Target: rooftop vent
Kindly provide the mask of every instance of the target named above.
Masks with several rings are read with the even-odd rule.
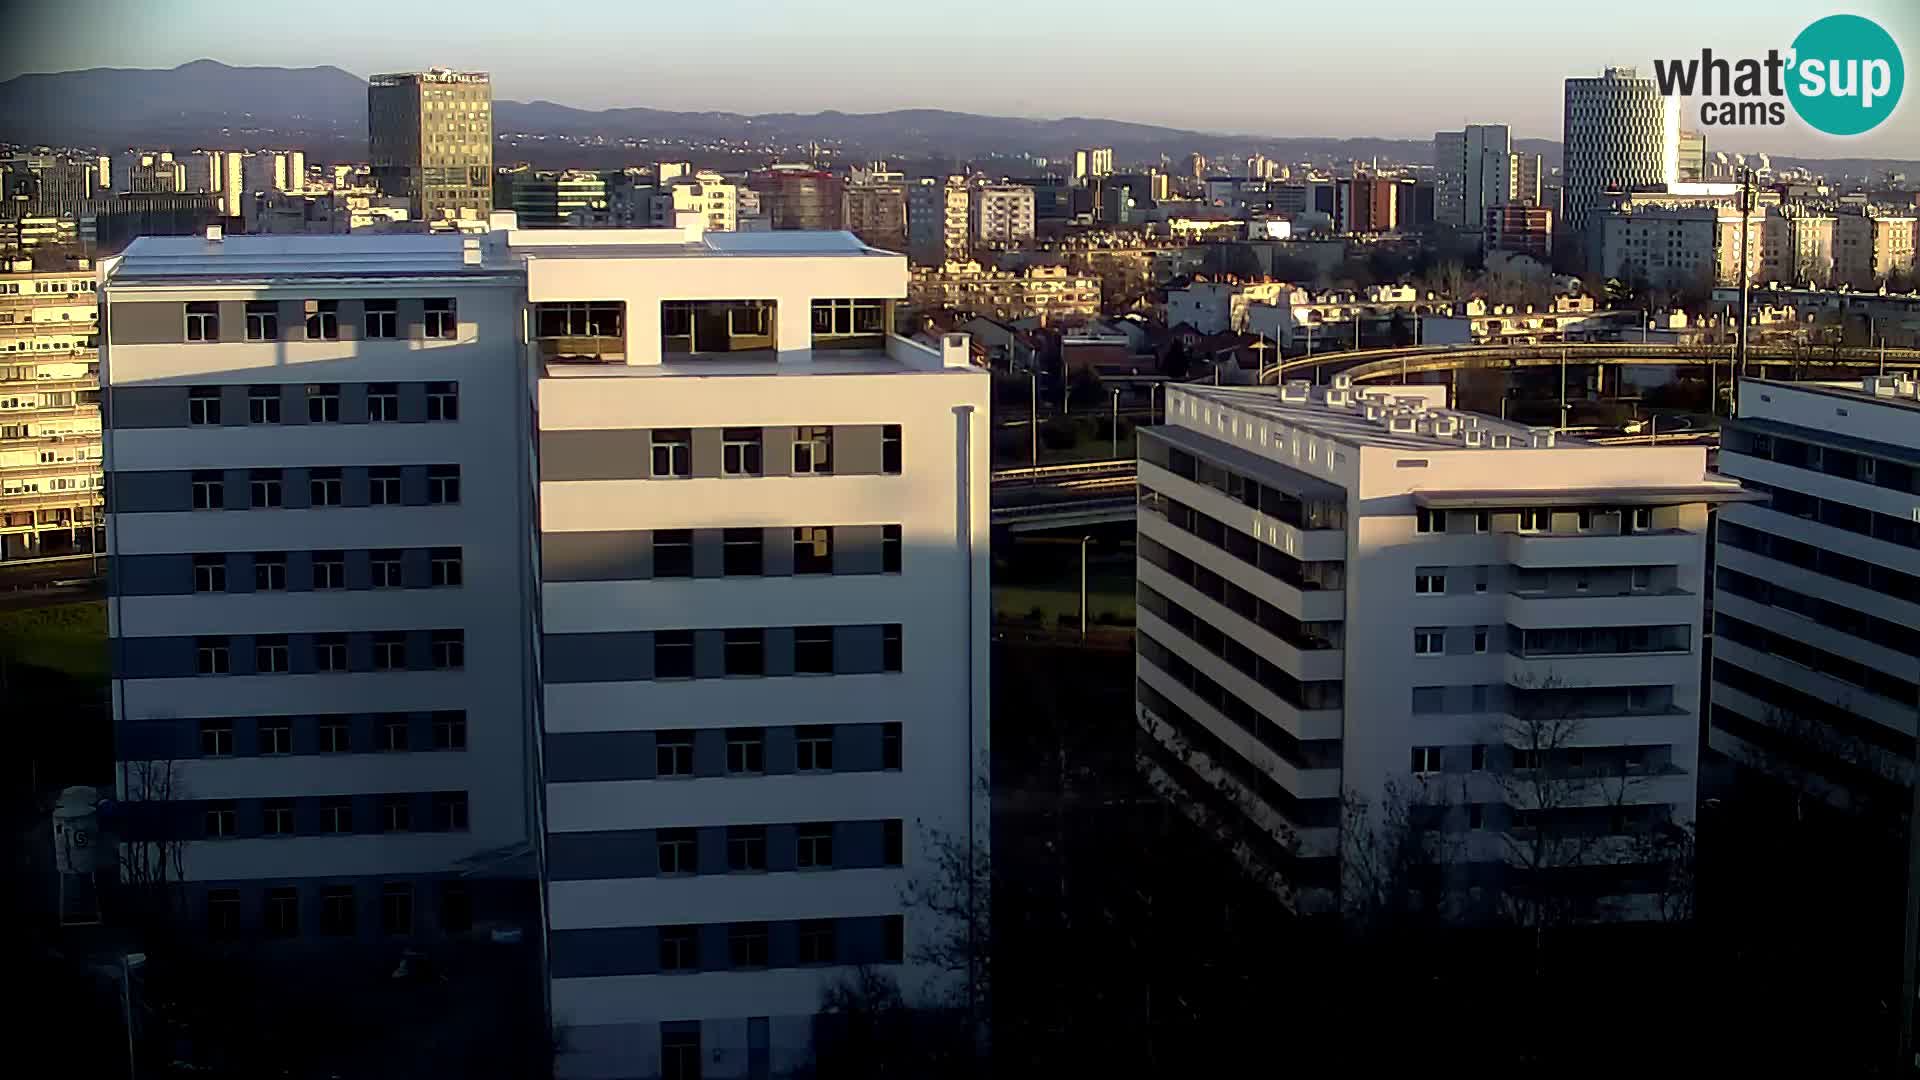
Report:
[[[1494,433],[1490,436],[1492,447],[1498,449],[1511,448],[1514,437],[1510,434],[1506,433]]]
[[[1353,404],[1351,389],[1336,387],[1326,391],[1324,400],[1326,405],[1330,407],[1348,407]]]
[[[479,266],[482,262],[482,254],[479,238],[469,237],[462,240],[462,255],[463,265],[470,266]]]
[[[208,242],[215,243],[223,242],[223,227],[218,224],[212,224],[207,226],[205,234],[205,238]]]
[[[1340,390],[1350,390],[1352,387],[1352,379],[1351,375],[1344,373],[1333,375],[1332,382],[1333,388]]]
[[[1417,421],[1412,414],[1398,413],[1391,416],[1388,421],[1388,429],[1394,433],[1415,434]]]
[[[1551,428],[1543,427],[1529,428],[1528,439],[1528,446],[1532,448],[1552,448],[1555,444],[1555,431]]]
[[[1480,448],[1486,446],[1488,433],[1477,428],[1469,428],[1462,433],[1464,445],[1470,448]]]
[[[1454,437],[1460,430],[1460,419],[1456,416],[1441,414],[1437,414],[1432,417],[1431,424],[1433,434],[1439,437],[1446,438]]]
[[[1304,403],[1310,400],[1311,384],[1305,380],[1287,380],[1280,388],[1280,397],[1283,402]]]
[[[1428,407],[1427,399],[1418,395],[1400,395],[1395,398],[1395,402],[1399,407],[1411,410],[1416,413],[1425,413]]]
[[[1374,401],[1370,401],[1364,405],[1364,414],[1368,422],[1383,423],[1391,411],[1386,406]]]

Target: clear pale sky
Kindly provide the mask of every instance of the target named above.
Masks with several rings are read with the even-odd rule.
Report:
[[[1275,135],[1419,137],[1466,122],[1509,122],[1518,137],[1560,138],[1563,78],[1630,63],[1651,75],[1653,57],[1696,56],[1703,45],[1735,58],[1785,48],[1802,27],[1825,14],[1849,12],[1874,18],[1890,30],[1905,52],[1908,85],[1898,113],[1867,137],[1822,137],[1797,124],[1708,135],[1714,148],[1828,156],[1920,156],[1920,0],[1854,0],[1836,8],[1805,0],[1621,0],[1563,5],[1535,0],[1191,3],[1135,0],[1048,3],[1031,0],[564,0],[331,0],[306,6],[247,0],[9,0],[8,41],[0,44],[0,76],[91,67],[169,67],[205,56],[234,65],[335,65],[357,74],[439,65],[491,71],[497,97],[592,107],[626,106],[750,112],[940,108],[1025,117],[1098,116],[1222,132]]]

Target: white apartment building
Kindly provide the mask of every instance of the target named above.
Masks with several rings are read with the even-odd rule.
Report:
[[[1581,232],[1588,228],[1590,215],[1602,207],[1603,192],[1678,183],[1678,112],[1673,100],[1663,96],[1654,80],[1639,77],[1635,68],[1608,68],[1600,78],[1566,78],[1563,138],[1563,218],[1566,231]]]
[[[1214,334],[1228,331],[1243,332],[1249,328],[1249,313],[1252,305],[1281,303],[1299,291],[1296,286],[1283,282],[1194,282],[1182,288],[1167,290],[1166,321],[1169,328],[1185,324],[1204,334]]]
[[[1035,193],[1033,188],[1020,185],[983,185],[971,189],[971,233],[976,242],[989,245],[1018,245],[1033,240],[1035,227]]]
[[[138,835],[181,843],[187,915],[216,935],[346,943],[453,940],[503,924],[534,930],[535,820],[528,776],[536,675],[531,588],[529,408],[521,355],[521,279],[512,271],[464,261],[458,237],[144,237],[102,268],[103,381],[107,396],[109,611],[120,796]]]
[[[98,549],[94,532],[101,495],[101,454],[95,277],[90,269],[35,273],[24,260],[19,269],[0,273],[0,565],[9,560],[89,553]]]
[[[912,962],[947,927],[902,905],[902,886],[933,873],[938,843],[988,845],[988,381],[959,335],[933,350],[889,333],[908,266],[841,233],[708,234],[697,217],[680,229],[494,231],[485,235],[140,240],[106,272],[114,493],[112,633],[126,800],[185,838],[192,910],[220,932],[388,941],[540,919],[564,1077],[777,1076],[807,1063],[822,989],[860,964],[894,975],[913,1001],[954,991],[951,974]],[[138,807],[149,761],[175,762],[182,808]],[[488,874],[532,880],[535,847],[544,896],[537,914]]]
[[[1725,424],[1719,469],[1761,495],[1764,501],[1723,509],[1716,533],[1715,639],[1709,738],[1711,750],[1740,768],[1790,774],[1837,801],[1876,796],[1902,806],[1911,781],[1920,674],[1920,404],[1912,376],[1902,374],[1842,384],[1740,380],[1738,417]]]
[[[1332,904],[1339,880],[1343,792],[1380,805],[1391,782],[1458,844],[1474,879],[1498,881],[1513,854],[1551,831],[1588,837],[1624,858],[1622,835],[1694,816],[1707,508],[1741,493],[1735,484],[1708,480],[1703,448],[1593,446],[1494,419],[1442,409],[1444,387],[1355,388],[1339,375],[1331,387],[1169,388],[1165,426],[1141,432],[1137,707],[1153,773],[1198,801],[1229,793],[1232,810],[1249,818],[1304,909]],[[1531,781],[1562,783],[1548,807]]]
[[[692,212],[699,214],[708,232],[731,232],[736,230],[739,212],[739,189],[718,173],[703,170],[697,173],[677,175],[663,182],[666,187],[652,198],[650,221],[654,227],[670,227],[681,220],[681,213]]]
[[[922,178],[907,187],[907,216],[909,251],[914,265],[938,267],[946,263],[967,261],[969,251],[969,195],[964,176],[949,176],[944,183],[932,178]]]

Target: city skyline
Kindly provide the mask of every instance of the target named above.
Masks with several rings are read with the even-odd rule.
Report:
[[[1517,139],[1560,139],[1562,79],[1596,75],[1608,65],[1634,65],[1651,74],[1654,43],[1677,56],[1706,46],[1731,57],[1785,47],[1812,16],[1804,6],[1774,0],[1748,6],[1740,21],[1636,0],[1578,36],[1532,34],[1517,3],[1488,7],[1471,33],[1436,11],[1397,2],[1384,3],[1380,25],[1396,29],[1369,43],[1363,68],[1345,50],[1301,46],[1340,29],[1335,14],[1302,13],[1270,28],[1256,23],[1233,41],[1253,43],[1245,76],[1222,92],[1175,93],[1179,68],[1192,61],[1214,71],[1222,39],[1212,27],[1155,24],[1152,35],[1118,33],[1090,52],[1083,24],[1019,9],[1019,31],[1010,35],[990,4],[981,18],[947,24],[920,10],[850,20],[843,8],[730,0],[710,6],[701,26],[675,27],[671,55],[648,55],[647,43],[660,40],[636,10],[593,2],[577,9],[595,33],[568,41],[565,58],[501,20],[464,30],[458,48],[422,47],[437,27],[430,16],[346,2],[341,17],[308,27],[296,39],[250,31],[241,6],[228,0],[203,0],[193,20],[119,0],[84,0],[76,5],[29,4],[13,47],[0,53],[0,77],[97,67],[169,67],[210,56],[203,26],[229,26],[215,60],[242,66],[337,66],[359,75],[437,65],[491,71],[501,100],[553,102],[586,109],[632,107],[745,113],[938,109],[1017,117],[1099,117],[1250,137],[1367,137],[1421,139],[1466,123],[1507,123]],[[1711,148],[1809,157],[1904,157],[1920,144],[1920,110],[1908,104],[1868,135],[1845,139],[1820,136],[1795,120],[1781,128],[1708,129]],[[1851,9],[1876,20],[1904,42],[1920,41],[1920,8],[1890,0],[1868,0]],[[109,37],[74,38],[59,29],[79,13],[120,30]],[[1470,41],[1476,50],[1435,71],[1433,42]],[[809,73],[849,61],[865,71],[860,80],[809,79]],[[1158,9],[1128,4],[1109,11],[1119,31]],[[1418,94],[1390,75],[1422,70]],[[929,41],[959,63],[927,64]],[[375,40],[360,31],[371,19],[388,31]],[[1651,41],[1642,28],[1657,16],[1663,31]],[[1697,127],[1698,108],[1683,108],[1683,126]],[[1167,80],[1140,79],[1157,64]]]

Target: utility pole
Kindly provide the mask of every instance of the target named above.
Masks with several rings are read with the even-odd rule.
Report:
[[[1038,468],[1037,455],[1038,438],[1037,431],[1037,372],[1031,369],[1029,373],[1030,381],[1030,431],[1031,463],[1032,467]]]
[[[1560,368],[1560,397],[1559,420],[1561,429],[1564,430],[1568,425],[1567,384],[1567,372],[1568,350],[1563,347]]]
[[[1118,435],[1119,413],[1119,389],[1115,388],[1112,392],[1113,398],[1112,443],[1112,457],[1118,460]]]
[[[1737,378],[1746,376],[1748,355],[1748,338],[1751,273],[1749,267],[1750,226],[1753,197],[1751,170],[1743,165],[1741,176],[1741,193],[1740,204],[1742,214],[1740,260],[1740,321],[1737,340],[1737,372],[1735,385],[1737,402]]]
[[[1088,626],[1088,599],[1087,580],[1088,546],[1091,539],[1090,535],[1083,535],[1080,544],[1081,551],[1080,570],[1080,636],[1083,644],[1087,638]]]

